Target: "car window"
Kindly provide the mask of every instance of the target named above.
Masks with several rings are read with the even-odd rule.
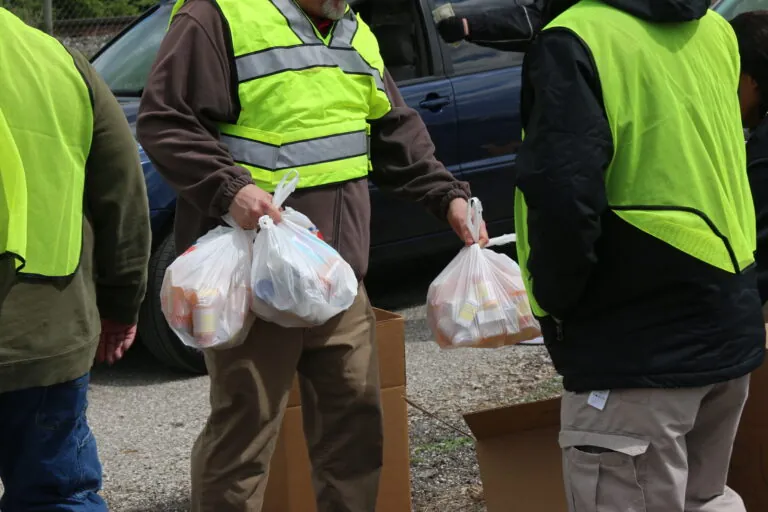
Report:
[[[768,10],[768,0],[724,0],[714,8],[714,9],[729,21],[738,15],[746,12],[758,10]]]
[[[426,44],[426,36],[417,3],[412,0],[394,0],[386,1],[364,0],[355,4],[355,9],[363,20],[367,23],[377,39],[381,56],[387,69],[396,82],[400,82],[419,79],[430,75],[432,68]]]
[[[140,96],[145,84],[168,25],[172,8],[171,4],[164,4],[156,9],[153,13],[144,18],[117,39],[94,59],[93,66],[114,93],[119,96]]]
[[[516,52],[506,52],[484,47],[463,41],[455,44],[448,44],[443,42],[443,54],[450,59],[453,69],[452,75],[460,75],[492,70],[501,68],[521,65],[525,54]],[[471,9],[479,9],[479,6],[488,4],[488,0],[435,0],[435,7],[438,8],[443,5],[449,3],[458,8]]]

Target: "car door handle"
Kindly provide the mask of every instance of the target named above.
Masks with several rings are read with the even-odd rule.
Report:
[[[426,96],[426,98],[419,103],[419,107],[423,109],[428,110],[435,112],[439,111],[444,107],[450,104],[451,100],[448,96],[441,96],[436,93],[431,93]]]

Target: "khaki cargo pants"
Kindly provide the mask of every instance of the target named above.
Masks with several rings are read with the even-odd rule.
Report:
[[[733,444],[741,414],[748,394],[749,381],[746,377],[711,386],[685,389],[644,389],[611,391],[601,410],[588,404],[590,393],[566,393],[562,401],[560,444],[562,448],[565,488],[570,512],[745,512],[745,507],[740,497],[726,485]]]
[[[275,447],[292,382],[298,370],[301,380],[304,426],[313,467],[313,480],[319,512],[374,512],[382,458],[383,439],[379,395],[379,383],[374,314],[362,285],[358,297],[350,309],[323,326],[310,329],[285,329],[274,324],[258,321],[243,345],[232,349],[206,352],[206,361],[211,381],[210,399],[212,412],[193,449],[192,462],[192,512],[259,512],[262,508],[270,459]]]

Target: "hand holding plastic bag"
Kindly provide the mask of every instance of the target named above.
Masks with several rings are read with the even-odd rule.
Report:
[[[243,342],[255,319],[250,310],[250,277],[253,233],[239,228],[222,226],[215,228],[201,238],[188,250],[174,261],[166,270],[161,290],[161,308],[171,328],[185,345],[199,349],[234,347]]]
[[[285,327],[308,327],[321,325],[350,307],[356,298],[359,284],[352,269],[332,247],[322,240],[316,227],[306,216],[290,208],[286,208],[282,215],[282,221],[277,225],[267,216],[259,220],[260,230],[254,242],[251,281],[253,293],[251,308],[260,318]],[[277,188],[273,197],[273,203],[279,207],[294,190],[298,181],[298,173],[286,175]]]
[[[429,326],[439,345],[443,348],[468,347],[491,348],[514,344],[540,336],[540,327],[532,313],[519,266],[509,257],[481,247],[477,243],[462,249],[430,286],[427,299],[427,318]],[[482,220],[482,205],[478,199],[474,198],[469,202],[467,223],[477,241]],[[487,247],[502,245],[515,241],[515,235],[505,235],[490,240]]]

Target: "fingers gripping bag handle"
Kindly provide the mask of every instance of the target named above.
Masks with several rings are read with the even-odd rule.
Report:
[[[482,202],[477,198],[472,197],[468,202],[466,222],[475,243],[479,242],[481,228],[483,219],[482,216]]]
[[[294,169],[285,174],[276,187],[272,197],[272,203],[276,208],[280,209],[287,199],[296,189],[298,185],[300,177],[298,171]],[[274,225],[274,221],[268,215],[264,215],[259,220],[259,228],[264,229]]]
[[[467,213],[467,223],[475,243],[479,242],[481,228],[483,220],[483,210],[481,201],[477,198],[471,198],[468,204]],[[486,244],[485,248],[510,244],[516,242],[516,233],[502,235],[491,239]]]

